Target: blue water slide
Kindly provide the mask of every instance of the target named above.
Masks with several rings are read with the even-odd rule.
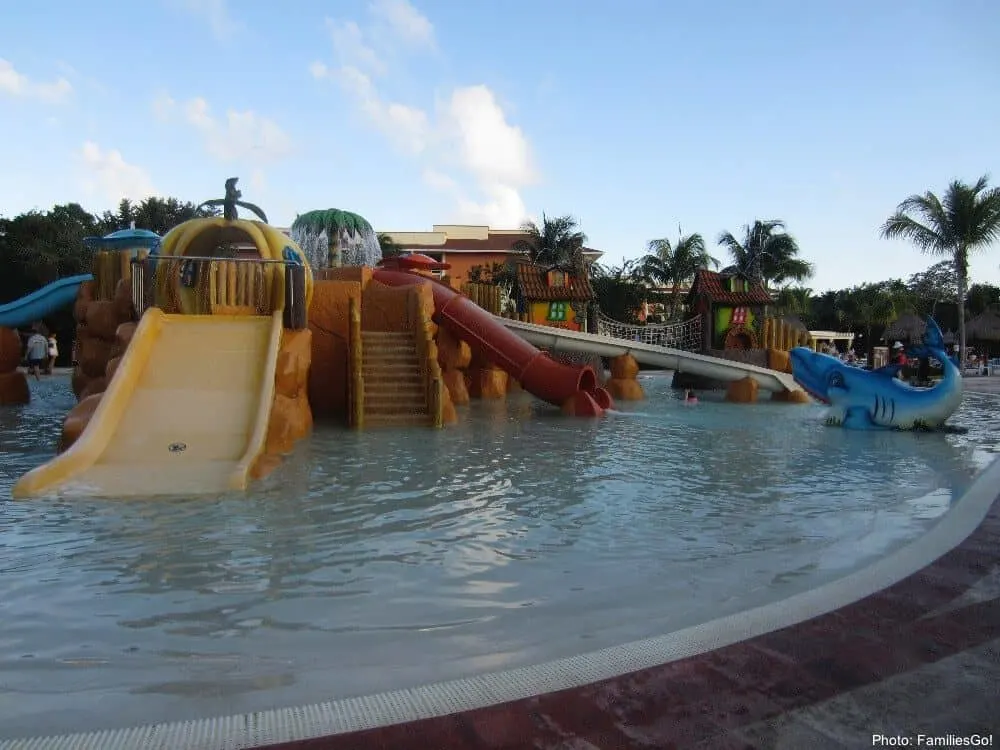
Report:
[[[0,305],[0,327],[15,328],[27,326],[46,317],[63,308],[72,304],[76,299],[80,286],[93,278],[91,274],[83,274],[57,280],[15,301]]]

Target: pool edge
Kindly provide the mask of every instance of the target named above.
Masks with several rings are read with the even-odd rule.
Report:
[[[996,458],[981,472],[951,510],[924,535],[867,567],[809,591],[672,633],[531,666],[372,695],[254,713],[78,734],[0,740],[0,750],[115,750],[119,748],[246,749],[287,744],[452,715],[609,680],[728,647],[844,608],[905,580],[964,543],[982,524],[999,498],[994,488],[1000,486],[1000,458]]]

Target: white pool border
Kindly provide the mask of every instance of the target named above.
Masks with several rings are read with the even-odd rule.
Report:
[[[854,603],[919,571],[966,540],[983,521],[995,500],[1000,482],[1000,458],[996,459],[974,479],[972,486],[927,534],[863,569],[812,590],[745,611],[667,634],[536,665],[365,696],[245,714],[58,736],[0,740],[0,750],[245,750],[268,745],[306,740],[452,714],[590,684],[700,654],[781,629]]]

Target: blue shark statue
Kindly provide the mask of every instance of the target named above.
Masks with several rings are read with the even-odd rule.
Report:
[[[847,365],[835,357],[815,352],[805,347],[795,347],[790,353],[794,379],[811,395],[830,406],[827,423],[851,429],[932,429],[941,427],[961,404],[963,385],[961,374],[945,350],[941,332],[934,320],[928,317],[923,346],[910,349],[911,356],[931,357],[940,362],[943,369],[943,377],[933,388],[915,388],[896,378],[901,366],[894,364],[870,371]]]

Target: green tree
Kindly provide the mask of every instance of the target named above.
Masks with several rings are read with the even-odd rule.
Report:
[[[789,281],[802,282],[813,275],[813,264],[798,257],[800,250],[794,238],[785,231],[784,221],[775,220],[757,220],[751,225],[744,225],[742,242],[727,231],[720,234],[718,244],[729,251],[739,272],[750,279],[760,281],[766,288]]]
[[[812,289],[799,286],[786,286],[779,290],[776,300],[776,306],[782,315],[791,315],[796,316],[805,321],[811,320],[813,303]]]
[[[907,286],[912,295],[916,308],[920,313],[934,316],[938,304],[943,301],[956,299],[958,287],[958,281],[954,263],[950,260],[944,260],[933,265],[924,271],[911,275],[907,282]]]
[[[710,265],[718,267],[719,261],[708,253],[703,237],[698,233],[683,235],[679,230],[679,237],[675,244],[665,238],[650,240],[647,246],[649,253],[640,259],[638,273],[644,280],[660,286],[671,285],[669,319],[677,319],[680,303],[680,287],[693,279],[697,271]]]
[[[907,239],[923,252],[947,256],[956,268],[959,339],[959,362],[966,362],[966,317],[964,313],[968,283],[968,270],[969,254],[986,248],[1000,239],[1000,188],[989,187],[987,176],[970,185],[957,180],[950,182],[941,199],[931,191],[910,196],[900,203],[895,211],[881,227],[881,237],[888,239]]]
[[[543,214],[541,226],[531,221],[526,222],[521,226],[527,237],[514,243],[512,250],[525,253],[532,262],[547,266],[558,266],[572,273],[582,274],[587,271],[583,252],[587,237],[579,228],[578,222],[570,215],[551,218]]]
[[[1000,305],[1000,287],[991,284],[983,283],[977,283],[970,286],[967,296],[967,307],[970,317],[975,317],[991,307]]]
[[[97,232],[101,235],[128,228],[133,224],[139,229],[144,229],[163,235],[176,226],[191,219],[215,216],[221,214],[218,208],[197,205],[189,202],[183,202],[175,198],[150,197],[136,204],[127,199],[123,199],[115,212],[105,210],[98,223]]]
[[[599,309],[610,318],[626,323],[638,323],[638,313],[646,299],[646,290],[640,270],[634,261],[625,261],[620,266],[606,267],[596,263],[590,265],[590,280]]]
[[[909,301],[904,283],[897,281],[863,284],[844,291],[841,301],[841,320],[853,330],[861,329],[865,332],[866,352],[870,362],[874,345],[873,333],[876,328],[883,329],[900,314],[909,308]]]

